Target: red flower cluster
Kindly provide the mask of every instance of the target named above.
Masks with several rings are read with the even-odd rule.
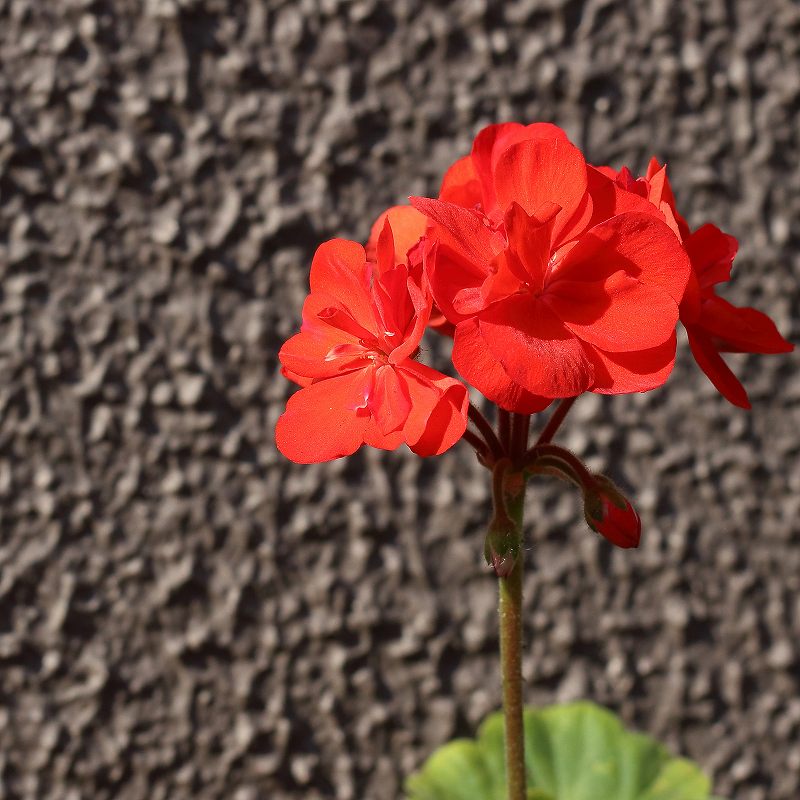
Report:
[[[351,454],[363,444],[391,450],[406,442],[421,457],[441,453],[461,438],[466,427],[468,395],[464,385],[414,360],[431,311],[431,296],[406,264],[397,262],[391,226],[387,219],[376,245],[375,261],[368,261],[363,246],[346,240],[331,240],[318,248],[311,267],[311,292],[304,305],[301,332],[287,341],[279,353],[285,375],[304,387],[289,399],[286,410],[276,425],[276,442],[282,454],[297,462],[310,464]]]
[[[286,343],[280,353],[284,374],[301,385],[278,422],[276,437],[280,451],[297,462],[322,461],[351,453],[364,443],[390,450],[405,442],[421,456],[443,452],[464,434],[469,399],[464,385],[414,360],[425,326],[453,336],[453,364],[464,379],[503,409],[526,415],[543,409],[555,398],[573,397],[585,391],[614,394],[651,390],[665,383],[675,361],[677,321],[685,325],[694,357],[718,389],[733,403],[748,408],[747,394],[719,356],[720,352],[778,353],[793,349],[766,316],[750,308],[736,308],[715,295],[715,285],[728,280],[737,241],[708,224],[693,232],[677,211],[665,169],[653,160],[644,178],[589,164],[560,128],[547,123],[489,125],[477,135],[470,155],[458,160],[445,174],[438,199],[411,198],[412,206],[390,208],[375,224],[367,246],[336,239],[319,247],[311,268],[311,293],[304,306],[302,331]]]

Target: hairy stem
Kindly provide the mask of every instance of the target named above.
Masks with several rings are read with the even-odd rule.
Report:
[[[526,800],[526,781],[524,748],[522,666],[522,584],[523,568],[522,523],[525,487],[524,479],[520,473],[506,471],[504,491],[505,506],[511,519],[514,523],[519,541],[518,556],[509,576],[499,579],[500,654],[501,660],[503,705],[505,728],[505,746],[507,793],[508,800]]]
[[[552,414],[537,441],[535,445],[545,444],[551,441],[577,398],[578,397],[569,397],[563,399]]]
[[[569,450],[554,444],[537,444],[526,453],[521,463],[521,468],[535,472],[540,468],[548,469],[554,467],[562,472],[562,477],[571,479],[574,484],[584,490],[596,487],[596,479],[582,461]]]
[[[511,413],[503,409],[498,407],[498,423],[499,437],[504,453],[509,454],[511,445]]]
[[[475,449],[479,458],[483,463],[487,463],[491,458],[491,452],[485,440],[478,434],[468,428],[467,428],[463,435],[463,439]]]
[[[511,449],[511,456],[515,461],[524,455],[527,450],[527,446],[530,426],[530,415],[515,413],[512,416]]]
[[[504,454],[504,450],[491,425],[476,407],[470,403],[468,410],[468,417],[482,435],[495,459],[501,458]]]

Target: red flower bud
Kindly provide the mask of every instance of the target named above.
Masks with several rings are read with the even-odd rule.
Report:
[[[641,533],[641,520],[631,504],[616,488],[613,484],[602,476],[597,476],[598,484],[584,495],[584,511],[586,520],[590,527],[615,545],[622,548],[633,548],[639,545]]]

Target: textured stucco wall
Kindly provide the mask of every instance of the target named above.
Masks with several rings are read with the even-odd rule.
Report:
[[[50,800],[171,798],[395,800],[401,779],[437,745],[474,727],[498,702],[494,584],[481,562],[482,527],[487,517],[487,478],[464,445],[436,461],[374,451],[321,467],[290,466],[274,450],[272,428],[290,388],[277,372],[276,348],[297,327],[310,258],[317,243],[336,234],[364,239],[373,218],[388,204],[436,191],[442,172],[484,123],[507,119],[556,121],[596,161],[642,169],[653,152],[668,160],[681,207],[694,225],[713,219],[742,242],[728,299],[769,310],[786,336],[798,337],[800,250],[800,7],[792,0],[612,0],[416,1],[0,0],[0,799]],[[800,385],[799,357],[733,359],[755,402],[750,415],[728,406],[683,353],[668,387],[649,396],[579,400],[561,441],[624,483],[641,510],[646,533],[639,552],[615,552],[584,528],[574,496],[562,485],[538,484],[530,494],[525,676],[530,703],[589,696],[701,763],[715,777],[718,794],[740,800],[795,800],[800,793]]]

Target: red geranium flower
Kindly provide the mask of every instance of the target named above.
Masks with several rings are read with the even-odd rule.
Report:
[[[678,309],[691,268],[677,238],[650,202],[635,200],[635,210],[617,209],[616,195],[636,197],[613,188],[613,182],[597,173],[591,176],[582,155],[555,126],[506,126],[493,126],[478,134],[469,163],[462,159],[446,174],[440,201],[414,197],[410,202],[431,220],[434,245],[428,250],[425,267],[437,305],[456,328],[452,361],[464,377],[490,399],[509,410],[527,413],[542,409],[553,398],[574,396],[586,390],[613,394],[651,389],[664,383],[674,362]],[[599,187],[596,204],[589,179]]]
[[[692,265],[692,272],[680,309],[680,319],[686,329],[691,350],[696,361],[720,393],[734,405],[747,409],[751,407],[746,391],[719,354],[725,352],[775,354],[793,351],[793,345],[784,339],[768,316],[752,308],[734,306],[716,294],[715,285],[730,281],[732,264],[738,248],[737,240],[711,224],[706,224],[692,232],[687,222],[677,211],[673,192],[666,174],[666,168],[652,158],[645,177],[635,178],[625,166],[619,173],[608,167],[597,168],[622,189],[644,198],[660,209],[683,243]]]
[[[471,153],[455,162],[445,173],[440,190],[439,199],[468,208],[477,208],[487,216],[497,218],[498,210],[497,198],[494,183],[494,171],[498,161],[506,149],[517,143],[533,139],[555,139],[568,142],[566,132],[551,123],[534,123],[527,125],[511,122],[489,125],[482,129],[475,138]]]
[[[733,260],[738,248],[737,239],[724,233],[711,224],[705,224],[689,235],[684,245],[692,263],[693,273],[680,309],[681,320],[687,331],[691,351],[698,364],[721,394],[734,405],[747,409],[751,407],[746,390],[721,357],[721,352],[773,354],[791,352],[794,346],[781,336],[772,320],[766,315],[750,307],[736,307],[716,294],[715,285],[729,280]]]
[[[468,395],[463,384],[413,360],[430,314],[432,298],[397,260],[391,226],[387,220],[376,246],[376,262],[367,261],[364,248],[357,243],[335,238],[319,247],[313,260],[310,278],[311,292],[304,305],[302,331],[285,343],[279,354],[284,374],[304,387],[290,398],[276,426],[276,444],[286,457],[301,463],[324,461],[351,454],[363,444],[391,450],[406,442],[418,456],[440,454],[461,438],[466,427]]]

